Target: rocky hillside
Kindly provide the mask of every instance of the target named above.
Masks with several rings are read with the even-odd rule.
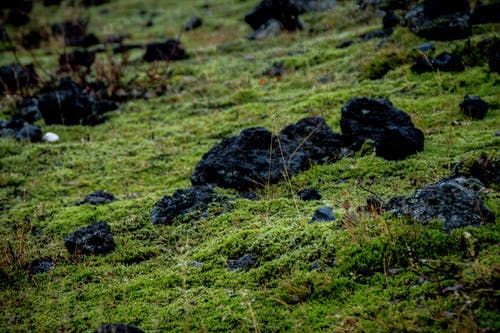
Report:
[[[186,2],[169,0],[3,0],[0,5],[0,332],[169,332],[500,332],[499,132],[500,82],[499,1],[412,0],[199,0]]]

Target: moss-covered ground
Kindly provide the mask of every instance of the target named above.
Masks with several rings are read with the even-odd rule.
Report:
[[[204,18],[203,27],[180,35],[191,58],[176,62],[143,63],[141,49],[130,52],[122,82],[134,77],[146,83],[164,75],[167,92],[159,97],[127,101],[105,123],[95,126],[43,126],[43,130],[57,133],[62,139],[56,143],[23,144],[11,139],[0,139],[0,332],[85,332],[107,322],[126,322],[149,332],[322,332],[477,332],[489,328],[491,332],[500,330],[500,238],[498,218],[485,226],[444,232],[439,222],[424,225],[386,215],[357,214],[356,209],[374,192],[384,199],[409,193],[450,174],[453,164],[464,158],[481,156],[498,157],[500,76],[489,71],[486,59],[476,62],[460,73],[411,73],[412,49],[424,41],[400,26],[391,38],[360,42],[357,35],[380,27],[381,18],[372,10],[358,11],[351,1],[340,2],[334,10],[301,15],[308,28],[259,41],[245,40],[251,30],[241,19],[258,1],[222,0],[213,1],[123,0],[88,8],[34,6],[35,25],[41,26],[82,15],[90,18],[90,30],[100,35],[128,33],[132,42],[145,42],[179,36],[183,22],[195,14]],[[218,190],[234,199],[231,211],[220,214],[216,207],[205,217],[167,226],[151,225],[151,209],[162,196],[190,186],[189,178],[195,165],[214,143],[254,125],[276,130],[310,115],[323,116],[335,131],[339,131],[340,109],[349,98],[361,96],[389,98],[396,107],[410,114],[416,125],[425,133],[425,151],[401,161],[388,161],[364,153],[330,164],[314,166],[289,181],[259,189],[257,202],[238,198],[237,192]],[[64,246],[64,238],[78,228],[100,221],[109,223],[118,246],[108,255],[71,257]],[[17,51],[22,63],[35,62],[42,80],[55,71],[62,45],[53,39],[34,52]],[[465,95],[477,95],[492,105],[485,120],[471,120],[460,113],[459,104]],[[104,206],[74,205],[95,190],[108,190],[121,200]],[[252,252],[258,259],[253,269],[230,272],[227,262]],[[316,208],[330,205],[339,219],[333,222],[308,224]],[[499,24],[475,26],[470,43],[498,35]],[[29,264],[44,257],[52,260],[55,266],[46,274],[28,275]],[[319,189],[324,199],[307,203],[297,199],[296,192],[306,187]],[[499,216],[498,187],[494,186],[485,192],[486,204]],[[287,71],[280,79],[270,78],[263,73],[277,61],[283,62]],[[463,48],[467,40],[435,43],[439,53]],[[7,119],[14,106],[12,98],[2,99],[2,116]],[[340,50],[334,46],[351,38],[357,43]],[[11,53],[3,52],[1,65],[15,61]],[[101,53],[97,61],[106,66],[110,60]],[[153,12],[153,27],[145,27]]]

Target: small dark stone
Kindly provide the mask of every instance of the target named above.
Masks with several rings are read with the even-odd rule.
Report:
[[[244,255],[238,259],[234,260],[229,260],[228,265],[229,265],[229,269],[230,271],[241,270],[247,270],[251,268],[256,264],[256,260],[257,260],[256,256],[252,254],[246,254]]]
[[[443,222],[443,230],[448,231],[458,228],[472,226],[477,227],[487,222],[493,221],[495,216],[484,203],[479,193],[483,185],[478,180],[459,177],[457,178],[446,178],[441,180],[434,184],[427,185],[422,189],[417,191],[409,197],[393,197],[388,203],[384,205],[383,210],[395,214],[409,217],[421,223],[425,223],[437,218]]]
[[[17,111],[15,116],[24,120],[29,123],[33,123],[38,120],[42,119],[42,116],[39,110],[38,105],[38,100],[35,98],[26,98],[17,103]]]
[[[225,200],[222,196],[218,195],[214,189],[210,186],[194,186],[185,190],[179,189],[174,192],[172,196],[166,195],[154,206],[152,213],[152,224],[162,224],[171,225],[176,217],[182,216],[189,213],[197,211],[205,211],[209,209],[210,204],[218,202],[224,204]]]
[[[177,40],[173,39],[170,39],[162,43],[151,43],[146,45],[146,51],[143,57],[143,60],[149,62],[165,60],[180,60],[188,58],[188,56],[181,43]]]
[[[95,51],[79,50],[74,50],[74,51],[60,55],[59,60],[59,64],[62,68],[69,66],[73,71],[77,70],[81,67],[86,67],[88,70],[95,61]]]
[[[376,155],[389,160],[399,160],[423,150],[424,146],[424,135],[419,129],[415,128],[409,115],[398,109],[396,109],[388,99],[374,99],[363,97],[350,99],[342,108],[342,113],[340,124],[345,142],[355,150],[359,150],[368,138],[374,141]]]
[[[20,141],[21,142],[33,142],[31,143],[43,141],[42,140],[42,133],[41,128],[35,125],[27,124],[20,129],[19,130],[16,135],[16,139]]]
[[[386,38],[391,36],[393,32],[393,29],[391,28],[387,28],[389,29],[379,30],[375,30],[365,33],[359,36],[365,41],[367,41],[376,38]]]
[[[314,214],[310,223],[321,222],[333,221],[337,219],[336,218],[331,208],[329,207],[320,207]]]
[[[259,29],[264,24],[270,20],[273,19],[280,21],[284,28],[290,31],[300,29],[302,28],[302,24],[298,18],[299,12],[298,8],[288,0],[262,0],[252,11],[245,16],[244,20],[255,30]]]
[[[90,47],[88,46],[99,44],[100,42],[96,35],[92,33],[88,34],[87,33],[88,20],[82,19],[78,19],[74,20],[70,20],[59,23],[53,24],[51,27],[53,35],[62,35],[65,39],[66,44],[69,46],[75,46]]]
[[[114,323],[110,324],[104,324],[99,327],[95,329],[94,333],[144,333],[144,331],[136,327],[126,324],[117,324]]]
[[[65,245],[70,254],[105,254],[111,252],[115,249],[116,245],[112,236],[110,226],[104,222],[100,222],[89,226],[81,228],[77,230],[65,239]]]
[[[497,23],[500,22],[500,4],[498,1],[497,3],[485,4],[477,4],[471,14],[470,21],[471,24]]]
[[[341,49],[346,48],[354,44],[355,43],[351,40],[346,40],[348,41],[345,41],[341,43],[336,45],[337,50],[338,49]]]
[[[426,72],[440,71],[447,72],[459,72],[464,71],[465,67],[460,57],[449,53],[445,52],[434,58],[430,57],[427,58],[423,56],[418,57],[416,62],[411,68],[412,71],[420,74]]]
[[[470,117],[477,119],[484,119],[488,111],[488,104],[479,97],[477,96],[466,96],[460,104],[460,109],[463,114]]]
[[[183,28],[186,32],[187,31],[193,30],[201,26],[203,22],[201,17],[195,16],[193,17],[192,17],[184,23]]]
[[[16,8],[12,8],[8,13],[6,23],[16,27],[19,27],[28,24],[31,20],[31,19],[28,13],[20,9]]]
[[[43,259],[41,260],[35,261],[30,264],[28,268],[29,273],[33,275],[46,273],[50,271],[52,269],[53,265],[52,260]]]
[[[250,192],[246,191],[246,192],[241,193],[241,197],[248,200],[255,201],[260,199],[258,194],[255,192]]]
[[[292,4],[296,6],[299,12],[299,13],[314,12],[321,12],[334,8],[337,4],[335,0],[291,0]]]
[[[116,201],[116,197],[113,194],[100,190],[92,193],[86,196],[82,203],[87,203],[92,205],[107,204]]]
[[[314,189],[305,189],[301,190],[297,193],[301,200],[308,201],[317,200],[321,200],[322,197],[318,190]]]
[[[398,25],[400,24],[401,20],[392,10],[387,10],[383,18],[383,29],[386,30],[394,28]]]
[[[283,62],[276,62],[278,63],[274,63],[266,72],[267,75],[271,77],[279,77],[283,75],[285,71]]]
[[[0,93],[6,91],[15,92],[22,88],[32,87],[38,83],[38,76],[36,73],[32,64],[24,66],[16,63],[11,65],[4,65],[0,67]]]
[[[429,42],[424,42],[416,47],[415,49],[423,53],[427,56],[429,56],[433,54],[435,52],[436,48],[433,43]]]

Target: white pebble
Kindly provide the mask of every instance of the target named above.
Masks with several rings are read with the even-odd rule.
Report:
[[[50,132],[48,132],[43,135],[43,140],[47,142],[51,143],[59,141],[60,138],[59,137],[57,134]]]

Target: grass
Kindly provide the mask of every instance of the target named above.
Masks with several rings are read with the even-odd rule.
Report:
[[[125,0],[87,9],[67,6],[56,9],[35,4],[36,24],[46,24],[81,15],[90,17],[92,31],[105,34],[130,32],[132,41],[144,42],[178,36],[184,21],[194,14],[203,16],[204,26],[180,36],[191,58],[180,62],[149,64],[141,62],[142,50],[130,52],[123,83],[136,75],[146,82],[153,73],[172,72],[165,96],[128,101],[104,123],[95,127],[47,125],[42,130],[57,133],[62,139],[56,144],[23,144],[7,139],[0,139],[0,331],[73,332],[90,331],[105,322],[127,322],[150,332],[227,331],[278,332],[475,331],[500,329],[498,312],[500,261],[498,223],[444,233],[438,222],[425,226],[390,216],[359,215],[355,210],[370,196],[366,187],[384,199],[409,193],[450,174],[452,165],[465,157],[498,156],[498,75],[489,71],[484,60],[460,73],[426,73],[419,75],[410,72],[412,48],[424,41],[400,27],[388,41],[358,42],[346,49],[335,49],[335,45],[378,27],[380,19],[372,11],[358,12],[350,1],[342,2],[332,11],[302,15],[310,29],[250,43],[243,37],[251,32],[240,20],[256,3],[233,0],[212,1],[191,1]],[[264,126],[275,131],[308,115],[323,116],[334,131],[339,131],[340,109],[349,98],[359,96],[390,98],[396,107],[409,113],[426,138],[425,150],[402,161],[388,161],[368,155],[343,159],[333,164],[317,165],[285,182],[260,189],[258,202],[235,198],[232,211],[221,214],[214,208],[205,219],[154,227],[150,221],[151,208],[164,195],[189,186],[189,176],[202,155],[220,140],[251,126]],[[75,229],[101,220],[110,223],[118,247],[109,255],[72,258],[64,247],[64,238]],[[24,64],[36,60],[50,73],[54,71],[62,46],[57,40],[50,40],[31,53],[20,50],[17,54]],[[478,95],[493,106],[485,119],[480,121],[465,118],[457,107],[465,95]],[[74,205],[87,194],[100,188],[115,194],[120,200],[105,206]],[[228,271],[228,261],[252,252],[258,259],[255,267],[245,271]],[[322,205],[331,206],[338,218],[336,222],[308,224],[315,210]],[[49,257],[56,263],[49,273],[31,276],[26,272],[30,262]],[[298,202],[295,192],[306,187],[317,188],[323,195],[321,202]],[[474,29],[473,41],[498,35],[498,23]],[[284,62],[288,73],[278,80],[262,74],[277,61]],[[436,42],[437,52],[470,48],[466,41]],[[498,191],[491,189],[485,194],[488,206],[499,216]],[[6,118],[12,110],[13,100],[4,98],[2,113]],[[4,64],[15,61],[9,53],[2,54]],[[326,85],[317,81],[319,75],[332,78]],[[153,27],[143,27],[154,11]],[[219,190],[230,197],[238,197],[232,190]],[[193,260],[204,264],[198,267],[189,265]]]

